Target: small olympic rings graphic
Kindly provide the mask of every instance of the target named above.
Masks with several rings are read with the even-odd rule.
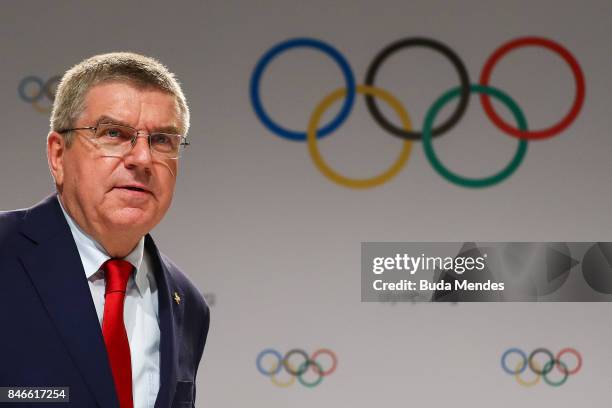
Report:
[[[296,379],[305,387],[312,388],[318,385],[322,382],[323,378],[331,374],[336,370],[338,362],[336,354],[331,350],[324,348],[318,350],[309,356],[303,349],[292,349],[283,355],[275,349],[268,348],[261,351],[256,358],[256,366],[258,370],[262,375],[270,377],[273,384],[280,387],[288,387],[294,384]],[[325,368],[318,360],[322,356],[327,356],[326,360],[330,360],[329,367]],[[289,379],[284,381],[278,379],[280,372],[284,369],[289,375]],[[270,356],[276,360],[268,369],[264,368],[265,363],[264,360],[270,360],[266,356]],[[317,378],[310,381],[305,378],[310,368]],[[299,363],[295,363],[297,359]]]
[[[492,186],[511,176],[518,168],[525,157],[529,141],[546,139],[559,134],[570,126],[578,117],[585,100],[585,79],[579,64],[575,57],[561,45],[549,39],[537,37],[523,37],[511,40],[498,48],[485,62],[478,83],[471,83],[465,64],[450,47],[434,39],[419,37],[400,39],[388,45],[374,57],[367,70],[363,85],[357,84],[352,70],[346,58],[334,47],[320,40],[309,38],[296,38],[281,42],[264,53],[255,66],[250,80],[250,98],[255,114],[265,127],[274,134],[288,140],[307,143],[310,156],[318,170],[326,177],[336,183],[346,187],[360,189],[378,186],[394,178],[406,164],[411,152],[411,141],[422,141],[425,155],[435,171],[450,182],[465,187],[478,188]],[[505,55],[522,47],[539,47],[557,54],[570,68],[574,78],[575,90],[574,100],[569,111],[559,122],[541,130],[529,129],[525,115],[510,95],[490,85],[491,74],[494,68]],[[262,102],[260,90],[263,75],[269,64],[282,54],[294,48],[309,48],[323,53],[330,57],[340,69],[344,78],[344,86],[330,93],[313,109],[305,131],[289,129],[275,122],[267,112]],[[485,113],[495,126],[505,133],[519,140],[515,154],[506,166],[492,175],[478,178],[468,178],[450,170],[440,160],[433,149],[433,140],[452,129],[464,115],[472,93],[478,93]],[[317,146],[317,141],[329,135],[340,127],[348,117],[356,99],[356,93],[364,96],[367,109],[376,123],[393,136],[403,139],[402,148],[395,162],[384,172],[373,177],[358,179],[345,176],[330,167],[322,157]],[[413,129],[408,112],[393,93],[375,86],[377,75],[383,63],[391,56],[401,50],[418,47],[425,48],[438,53],[448,60],[458,75],[459,86],[444,93],[428,108],[421,130]],[[491,102],[492,97],[509,109],[516,123],[514,126],[507,123],[496,113]],[[401,126],[394,125],[382,113],[377,104],[377,98],[388,104],[399,118]],[[442,108],[456,97],[458,102],[452,113],[443,123],[437,124],[435,120]],[[320,126],[320,121],[326,110],[339,100],[343,100],[339,113],[327,123]]]
[[[56,74],[45,81],[37,76],[27,76],[22,79],[19,84],[17,90],[20,97],[23,101],[32,105],[35,110],[41,113],[50,113],[55,96],[56,89],[62,77]],[[41,102],[45,98],[49,102],[45,104]]]
[[[578,351],[572,348],[565,348],[559,351],[555,356],[552,352],[545,348],[538,348],[532,351],[528,356],[521,349],[515,348],[510,348],[502,354],[501,361],[501,366],[503,370],[510,375],[514,376],[517,382],[521,385],[526,387],[530,387],[539,383],[541,378],[549,385],[555,387],[560,386],[566,382],[570,375],[576,374],[582,368],[582,356]],[[519,355],[520,359],[514,367],[508,367],[508,357],[513,354]],[[568,363],[562,361],[563,356],[568,354],[573,355],[575,362],[570,370]],[[527,368],[535,375],[533,379],[527,381],[522,375]],[[560,374],[560,378],[556,380],[550,378],[552,370],[556,367]],[[547,360],[543,365],[537,361],[535,357],[540,354],[546,356]]]

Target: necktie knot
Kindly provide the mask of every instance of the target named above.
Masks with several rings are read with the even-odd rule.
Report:
[[[105,295],[114,292],[126,292],[127,283],[134,267],[127,261],[120,259],[110,259],[101,266],[105,276]]]

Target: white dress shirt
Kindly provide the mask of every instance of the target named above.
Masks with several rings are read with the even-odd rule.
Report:
[[[124,309],[124,318],[130,349],[132,376],[132,384],[134,408],[153,408],[158,394],[160,383],[160,335],[158,309],[158,293],[150,255],[144,251],[144,236],[132,252],[123,259],[134,265],[135,273],[128,279]],[[68,214],[58,198],[76,244],[88,282],[100,325],[102,324],[105,299],[105,286],[104,273],[100,268],[110,257],[101,245],[84,232]]]

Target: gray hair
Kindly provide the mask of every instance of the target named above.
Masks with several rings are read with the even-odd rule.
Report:
[[[155,59],[134,53],[126,52],[117,52],[98,55],[88,58],[69,69],[63,76],[58,86],[53,106],[50,122],[51,130],[56,132],[74,127],[76,121],[85,108],[85,97],[90,88],[103,82],[118,81],[125,82],[143,88],[151,87],[156,88],[175,96],[181,119],[181,134],[186,135],[189,128],[190,120],[189,108],[181,88],[175,76],[165,66]],[[72,143],[73,136],[72,132],[63,134],[68,146]]]

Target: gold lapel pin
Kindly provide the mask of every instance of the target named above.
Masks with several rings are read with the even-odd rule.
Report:
[[[181,300],[181,298],[177,292],[174,292],[174,294],[173,298],[177,305],[180,304]]]

